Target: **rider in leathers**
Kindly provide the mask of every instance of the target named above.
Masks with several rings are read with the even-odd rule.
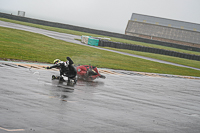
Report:
[[[47,67],[47,69],[56,68],[60,70],[60,76],[58,77],[60,81],[63,81],[64,80],[63,77],[64,76],[68,77],[68,82],[71,78],[72,79],[75,81],[76,75],[77,74],[76,70],[72,64],[74,64],[74,63],[69,56],[68,58],[67,56],[67,60],[69,61],[64,62],[59,60],[59,59],[54,60],[54,65],[49,67]]]

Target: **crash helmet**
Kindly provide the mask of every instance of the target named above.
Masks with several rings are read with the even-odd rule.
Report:
[[[60,62],[62,60],[58,59],[56,59],[52,62],[55,64]]]

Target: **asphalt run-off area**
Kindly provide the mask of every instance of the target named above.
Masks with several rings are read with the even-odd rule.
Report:
[[[48,65],[42,64],[16,62],[0,61],[0,107],[0,133],[14,132],[21,133],[29,132],[46,133],[64,133],[68,132],[73,133],[116,133],[184,133],[200,133],[200,79],[196,77],[187,77],[171,75],[164,75],[143,73],[128,71],[120,71],[108,69],[99,69],[100,73],[106,76],[106,79],[99,79],[89,82],[78,80],[76,85],[70,86],[51,79],[51,75],[58,75],[60,71],[43,69]]]

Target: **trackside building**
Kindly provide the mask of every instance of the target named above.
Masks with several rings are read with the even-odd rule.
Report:
[[[133,13],[130,20],[129,19],[125,32],[126,36],[127,35],[135,36],[159,41],[175,43],[185,45],[196,47],[199,47],[200,49],[200,24],[198,24],[187,22],[180,21],[157,17],[144,15]]]

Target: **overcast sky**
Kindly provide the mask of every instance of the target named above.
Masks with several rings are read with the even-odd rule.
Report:
[[[25,11],[25,17],[27,17],[45,20],[62,23],[85,27],[90,28],[120,33],[125,33],[125,29],[129,20],[130,20],[132,13],[135,13],[147,15],[178,20],[196,23],[200,24],[200,0],[0,0],[0,12],[16,15],[18,11]]]

